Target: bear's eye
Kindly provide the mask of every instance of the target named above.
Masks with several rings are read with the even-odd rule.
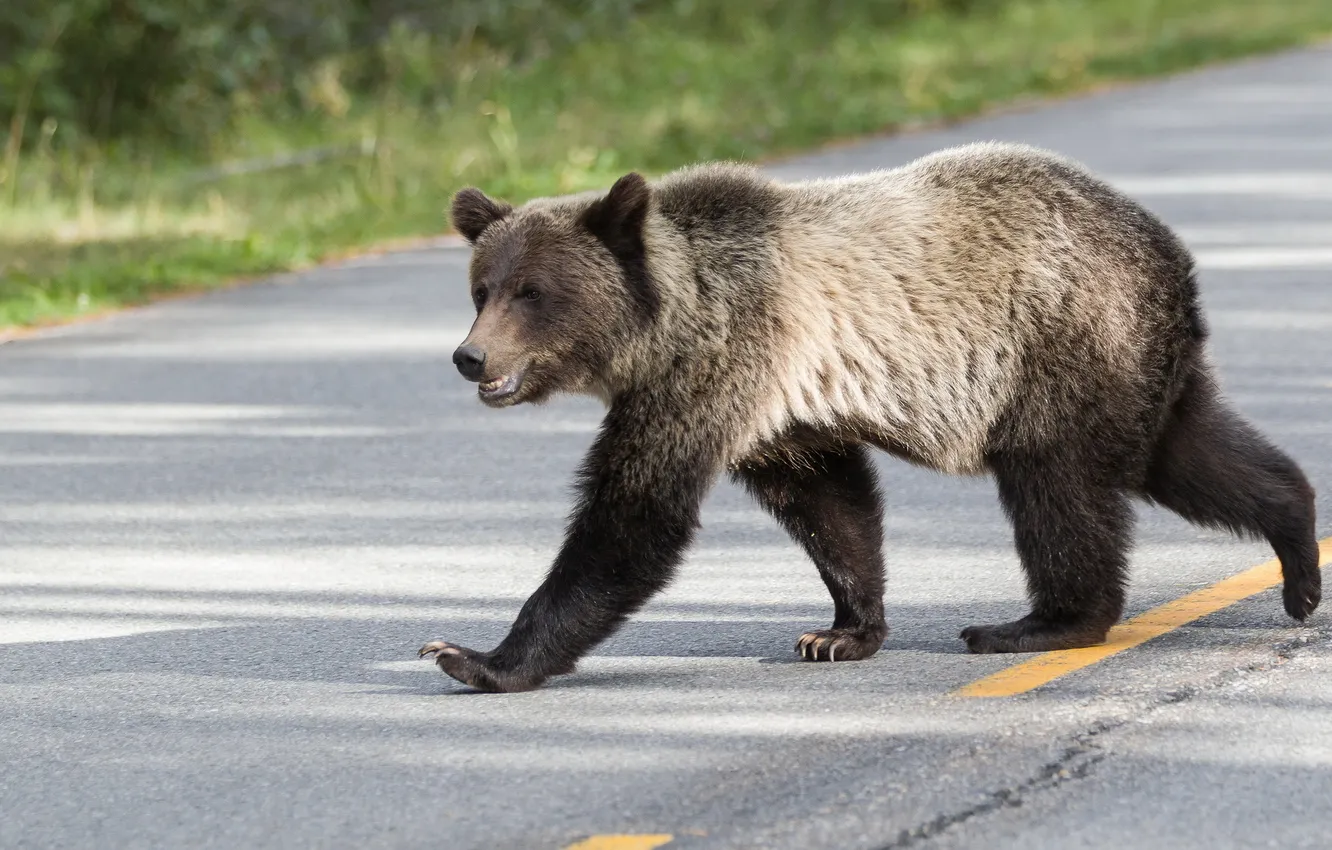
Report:
[[[528,289],[523,292],[522,297],[529,301],[538,301],[542,297],[540,291],[535,289]]]
[[[473,293],[474,301],[479,305],[485,302],[486,296],[486,290],[482,288],[477,288]]]

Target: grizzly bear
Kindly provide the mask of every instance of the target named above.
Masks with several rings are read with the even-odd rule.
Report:
[[[578,475],[579,497],[554,565],[497,648],[487,653],[436,640],[419,650],[454,678],[482,691],[524,691],[565,673],[671,580],[699,525],[700,503],[723,471],[745,488],[808,553],[833,598],[832,628],[800,635],[795,651],[810,661],[850,661],[871,657],[886,640],[881,500],[867,446],[945,473],[994,476],[1025,575],[1032,611],[1013,623],[968,626],[960,635],[972,653],[1032,652],[1097,645],[1123,614],[1133,496],[1170,509],[1194,523],[1267,539],[1283,566],[1285,611],[1301,621],[1316,609],[1321,591],[1313,491],[1300,468],[1226,405],[1209,361],[1192,256],[1161,220],[1070,160],[1026,146],[986,143],[944,150],[894,170],[783,184],[750,167],[720,163],[686,168],[653,183],[631,172],[606,192],[539,199],[516,208],[469,187],[453,198],[452,221],[473,249],[468,278],[477,319],[452,360],[491,408],[541,402],[560,392],[600,398],[608,412]]]

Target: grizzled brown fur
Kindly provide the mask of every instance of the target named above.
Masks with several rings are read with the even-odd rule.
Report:
[[[565,672],[670,580],[697,528],[700,502],[720,474],[736,479],[804,546],[834,597],[833,628],[801,636],[796,649],[809,660],[852,660],[871,656],[884,641],[881,505],[866,445],[946,473],[993,475],[1013,528],[1034,608],[1015,623],[969,627],[961,634],[972,652],[1038,651],[1099,643],[1122,613],[1133,496],[1161,504],[1197,523],[1267,538],[1283,562],[1286,611],[1302,620],[1319,604],[1320,588],[1312,490],[1299,468],[1225,405],[1208,362],[1192,258],[1164,223],[1074,163],[1026,146],[983,144],[945,150],[896,170],[783,185],[743,166],[720,164],[685,169],[652,184],[633,173],[607,192],[535,200],[516,209],[469,188],[454,198],[453,221],[474,247],[470,278],[479,317],[454,361],[493,407],[541,401],[558,392],[590,394],[607,404],[606,420],[580,472],[580,498],[556,562],[499,647],[482,653],[437,640],[424,648],[450,675],[483,690],[522,690]]]

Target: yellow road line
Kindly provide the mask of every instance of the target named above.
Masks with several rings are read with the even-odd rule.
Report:
[[[669,834],[610,834],[592,836],[575,844],[567,846],[566,850],[653,850],[672,841],[673,836]]]
[[[1163,604],[1112,628],[1105,643],[1094,647],[1048,652],[976,681],[954,692],[957,696],[980,697],[1002,697],[1023,693],[1171,631],[1281,583],[1280,562],[1272,560],[1173,601]],[[1320,541],[1320,567],[1332,562],[1332,537]]]

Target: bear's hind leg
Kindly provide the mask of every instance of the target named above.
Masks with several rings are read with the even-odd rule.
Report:
[[[743,464],[733,475],[805,550],[815,564],[835,603],[833,628],[802,634],[796,645],[796,652],[809,661],[847,661],[868,658],[878,651],[888,633],[883,610],[884,569],[882,553],[882,510],[874,470],[864,448],[852,445],[832,450],[806,450],[789,462],[768,459]]]
[[[1123,612],[1127,559],[1133,516],[1127,497],[1119,489],[1095,483],[1087,464],[1070,458],[1004,455],[991,457],[1002,505],[1013,523],[1016,547],[1022,563],[1033,608],[1029,615],[1007,624],[970,626],[961,633],[971,653],[1039,652],[1100,644]]]
[[[1285,609],[1294,619],[1303,620],[1315,610],[1321,598],[1321,576],[1315,521],[1314,492],[1299,466],[1226,406],[1206,375],[1193,375],[1174,409],[1149,471],[1145,488],[1146,497],[1196,524],[1268,539],[1283,568]]]

